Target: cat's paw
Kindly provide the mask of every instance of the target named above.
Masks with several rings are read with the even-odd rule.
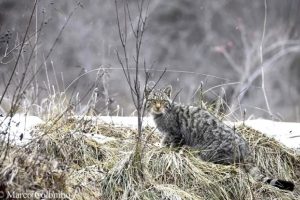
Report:
[[[170,142],[168,137],[164,136],[161,140],[160,145],[160,147],[170,147]]]
[[[172,142],[170,145],[171,148],[181,148],[181,144],[179,143]]]
[[[166,147],[170,147],[171,146],[170,143],[169,143],[165,141],[161,141],[160,144],[160,146],[161,148]]]

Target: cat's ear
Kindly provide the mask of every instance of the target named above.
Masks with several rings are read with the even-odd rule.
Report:
[[[171,85],[170,85],[166,87],[163,91],[169,98],[171,97],[172,87]]]

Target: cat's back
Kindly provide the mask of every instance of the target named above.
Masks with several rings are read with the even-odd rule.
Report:
[[[187,145],[194,146],[216,149],[221,147],[225,150],[232,151],[232,150],[236,144],[240,150],[242,154],[247,154],[248,145],[245,139],[237,132],[208,111],[199,107],[190,106],[186,106],[178,104],[174,107],[174,111],[178,116],[178,121],[181,132],[186,141]]]
[[[227,129],[227,128],[222,121],[221,121],[211,113],[204,109],[199,107],[182,105],[177,103],[174,107],[173,112],[174,113],[178,116],[178,121],[180,125],[187,128],[191,131],[198,131],[198,129],[202,129],[202,131],[204,127],[211,129],[206,131],[208,131],[216,129]]]

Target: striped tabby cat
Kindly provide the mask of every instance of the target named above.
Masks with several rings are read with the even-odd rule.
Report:
[[[158,130],[163,134],[162,145],[164,146],[179,147],[184,145],[199,149],[199,155],[202,160],[219,164],[249,163],[252,158],[250,154],[249,146],[246,140],[238,133],[228,126],[226,125],[212,114],[204,109],[192,106],[186,106],[172,102],[171,97],[171,86],[161,89],[152,89],[147,87],[145,92],[146,100],[146,108],[151,113]],[[260,177],[259,180],[277,187],[288,190],[293,190],[294,186],[293,182],[268,178],[261,175],[257,167],[252,167],[244,169],[250,172],[250,174],[256,177]]]

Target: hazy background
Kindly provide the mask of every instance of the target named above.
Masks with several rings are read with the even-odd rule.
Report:
[[[209,90],[205,95],[206,100],[211,102],[221,96],[230,107],[224,110],[228,113],[234,113],[237,118],[242,118],[242,111],[246,108],[248,117],[253,114],[256,118],[261,117],[270,118],[262,88],[261,67],[264,66],[265,88],[270,109],[274,118],[286,121],[300,121],[300,13],[300,0],[267,0],[267,8],[262,0],[152,0],[150,4],[147,30],[144,39],[142,55],[148,65],[153,67],[151,80],[156,80],[163,69],[169,70],[160,83],[160,87],[171,83],[175,92],[181,90],[176,100],[186,104],[191,104],[197,100],[196,92],[202,83],[204,91]],[[17,86],[19,76],[30,57],[30,50],[35,48],[36,36],[35,31],[42,27],[36,47],[36,50],[30,60],[30,70],[34,71],[39,65],[43,65],[43,69],[36,80],[36,84],[39,88],[38,93],[42,96],[47,94],[47,82],[53,83],[57,90],[64,91],[75,78],[91,70],[101,67],[106,71],[96,82],[99,88],[98,104],[97,112],[105,115],[108,109],[113,115],[119,107],[119,114],[129,115],[133,113],[134,109],[126,82],[115,53],[120,47],[116,22],[115,4],[113,0],[82,0],[79,7],[77,1],[55,1],[39,0],[29,31],[29,38],[23,51],[14,82]],[[24,35],[30,16],[34,0],[0,0],[0,81],[2,90],[8,79],[15,62],[18,50],[18,46]],[[72,84],[67,91],[69,95],[74,94],[74,89],[83,95],[88,88],[95,83],[97,70],[86,74]],[[136,19],[136,0],[129,0],[133,19]],[[262,41],[265,13],[265,9],[267,10],[264,40]],[[47,54],[56,40],[56,44],[48,59]],[[133,36],[129,31],[128,36],[129,43],[133,42]],[[69,16],[69,20],[59,37],[57,37]],[[130,56],[135,49],[130,46],[129,51]],[[263,59],[262,63],[260,48],[261,44]],[[36,98],[37,104],[43,98]],[[13,52],[7,56],[9,50]],[[108,108],[102,110],[103,105]]]

